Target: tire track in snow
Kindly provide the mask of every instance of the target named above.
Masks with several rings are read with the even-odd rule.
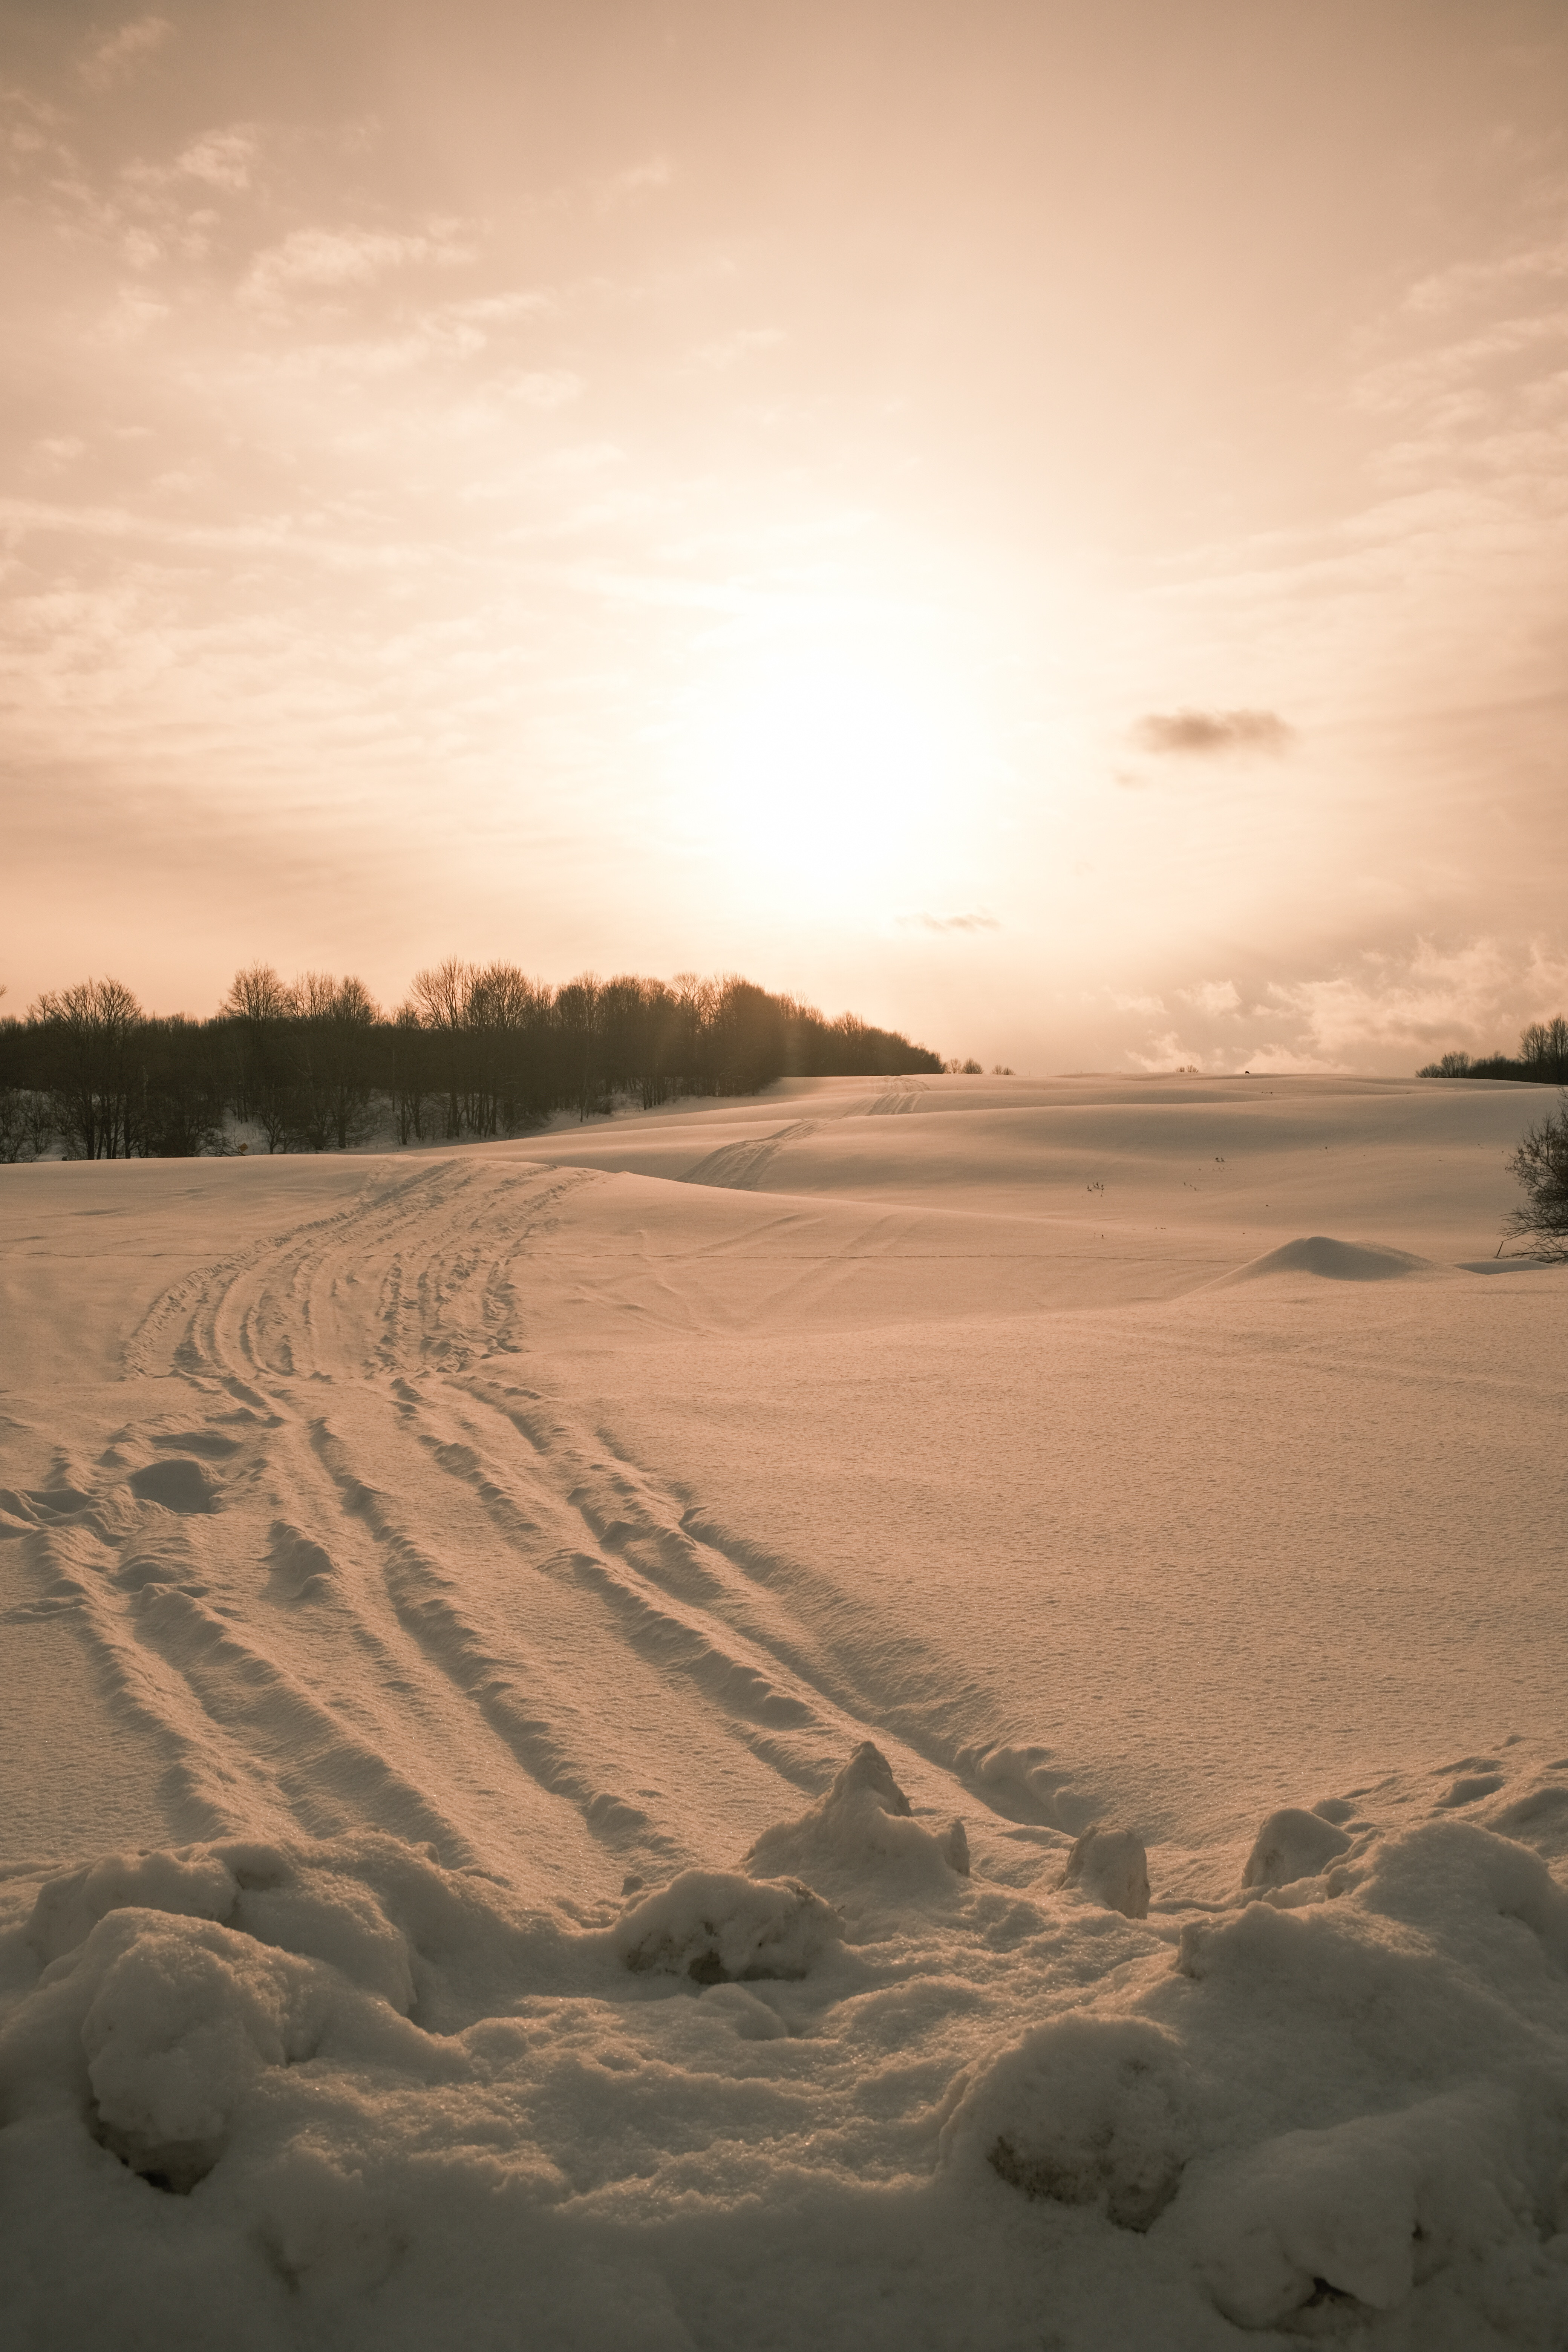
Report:
[[[679,1181],[731,1190],[750,1191],[757,1189],[767,1171],[785,1146],[816,1131],[822,1122],[814,1118],[794,1122],[763,1138],[742,1139],[719,1148],[703,1158]]]
[[[242,1663],[178,1608],[154,1610],[152,1622],[184,1627],[176,1649],[199,1680],[210,1649],[248,1684],[310,1674],[309,1643],[358,1657],[363,1678],[355,1733],[387,1766],[378,1823],[394,1829],[410,1755],[442,1834],[481,1853],[516,1841],[485,1827],[498,1806],[527,1816],[544,1843],[576,1842],[661,1866],[713,1852],[695,1828],[690,1782],[733,1791],[729,1811],[763,1821],[826,1787],[848,1748],[874,1735],[918,1798],[951,1812],[958,1783],[994,1811],[1048,1819],[1036,1804],[980,1785],[952,1718],[985,1713],[984,1694],[963,1691],[912,1636],[883,1632],[870,1658],[829,1580],[730,1535],[527,1391],[503,1390],[476,1366],[520,1331],[518,1265],[553,1226],[566,1200],[600,1172],[469,1158],[378,1178],[342,1208],[252,1246],[171,1290],[137,1333],[140,1367],[169,1366],[205,1398],[242,1396],[281,1431],[269,1524],[330,1563],[358,1562],[331,1580],[331,1602],[271,1624],[255,1663]],[[812,1119],[710,1155],[701,1169],[746,1188]],[[353,1412],[301,1411],[300,1381],[344,1382]],[[267,1724],[229,1701],[224,1738],[267,1749]],[[613,1692],[612,1715],[637,1716],[637,1741],[629,1745],[593,1702]],[[891,1088],[872,1108],[908,1108],[919,1089]]]
[[[148,1585],[136,1596],[137,1635],[177,1673],[229,1750],[243,1748],[254,1776],[274,1781],[288,1814],[311,1835],[326,1838],[361,1825],[384,1829],[413,1843],[429,1843],[447,1867],[471,1865],[478,1858],[471,1845],[416,1785],[374,1747],[346,1730],[281,1669],[190,1594],[172,1586]]]
[[[742,1660],[761,1688],[779,1688],[815,1734],[806,1760],[795,1740],[789,1778],[816,1792],[827,1783],[847,1748],[870,1736],[887,1748],[901,1779],[933,1803],[952,1806],[961,1794],[1007,1818],[1058,1826],[1055,1793],[1068,1775],[1049,1769],[1049,1750],[1032,1747],[1033,1775],[987,1769],[987,1759],[1012,1750],[986,1731],[1000,1718],[999,1702],[974,1679],[955,1686],[952,1666],[909,1633],[880,1628],[874,1648],[856,1637],[843,1594],[826,1579],[718,1528],[621,1453],[605,1461],[605,1441],[574,1428],[556,1407],[533,1394],[468,1376],[459,1385],[502,1414],[525,1436],[584,1526],[585,1557],[596,1549],[606,1597],[673,1660],[683,1637],[700,1639],[731,1669]],[[726,1668],[716,1664],[701,1672],[720,1685]]]
[[[344,1511],[363,1521],[381,1550],[387,1590],[398,1617],[431,1665],[471,1702],[521,1769],[547,1794],[574,1806],[593,1835],[620,1853],[630,1847],[674,1854],[678,1850],[655,1829],[646,1813],[608,1789],[594,1785],[556,1722],[542,1710],[528,1685],[545,1679],[510,1641],[504,1650],[482,1633],[458,1605],[462,1587],[416,1543],[395,1518],[386,1497],[358,1475],[347,1446],[324,1420],[311,1428],[312,1444],[338,1489]]]
[[[488,1432],[447,1416],[476,1410],[475,1400],[435,1377],[425,1397],[405,1381],[395,1384],[413,1434],[430,1464],[491,1522],[490,1543],[453,1506],[421,1498],[419,1518],[439,1529],[437,1541],[411,1536],[404,1497],[418,1482],[405,1478],[396,1504],[344,1484],[345,1507],[369,1515],[389,1553],[389,1575],[406,1621],[428,1644],[433,1661],[482,1704],[509,1738],[521,1735],[519,1755],[550,1789],[571,1795],[597,1835],[633,1836],[650,1858],[701,1854],[705,1842],[694,1833],[692,1798],[668,1795],[684,1787],[749,1789],[749,1811],[772,1819],[779,1781],[819,1792],[842,1759],[842,1736],[826,1736],[810,1699],[782,1689],[770,1661],[759,1666],[698,1612],[678,1610],[624,1570],[552,1482],[542,1481],[531,1445],[522,1456],[516,1425],[487,1409]],[[648,1780],[670,1808],[661,1822],[616,1792]],[[510,1613],[504,1624],[497,1620],[498,1557]],[[334,1462],[345,1483],[353,1468],[345,1451]],[[619,1733],[635,1719],[637,1738],[628,1745]],[[618,1749],[618,1773],[606,1760]]]
[[[890,1081],[887,1091],[878,1097],[868,1107],[867,1115],[900,1115],[914,1111],[916,1099],[924,1090],[920,1081],[912,1077],[900,1077]]]
[[[266,1266],[274,1276],[273,1284],[258,1286],[239,1309],[238,1349],[252,1371],[268,1370],[260,1338],[279,1273],[291,1275],[297,1259],[354,1227],[364,1216],[366,1195],[377,1180],[372,1178],[355,1199],[332,1212],[264,1238],[226,1257],[195,1271],[169,1288],[145,1313],[126,1341],[121,1354],[127,1370],[141,1374],[217,1371],[233,1378],[234,1369],[225,1355],[219,1330],[220,1317],[247,1276]],[[419,1213],[421,1193],[446,1171],[447,1162],[396,1176],[388,1192],[374,1204],[383,1216],[401,1208],[408,1218]]]
[[[435,1847],[451,1865],[472,1864],[474,1847],[428,1794],[342,1717],[353,1701],[318,1696],[331,1630],[331,1603],[308,1611],[310,1631],[303,1644],[288,1640],[287,1616],[258,1607],[250,1517],[214,1476],[193,1500],[194,1450],[256,1485],[263,1446],[280,1423],[250,1412],[249,1442],[198,1426],[171,1438],[155,1423],[126,1423],[102,1460],[112,1474],[64,1525],[39,1532],[29,1565],[45,1588],[37,1607],[69,1617],[96,1669],[108,1707],[164,1760],[157,1795],[175,1834],[214,1836],[257,1829],[327,1835],[366,1826]]]
[[[106,1585],[116,1556],[88,1527],[46,1531],[25,1540],[25,1553],[50,1613],[67,1614],[87,1654],[110,1717],[143,1741],[162,1765],[155,1794],[176,1836],[203,1839],[232,1834],[241,1826],[253,1790],[213,1754],[210,1741],[191,1727],[188,1693],[165,1661],[137,1642]]]

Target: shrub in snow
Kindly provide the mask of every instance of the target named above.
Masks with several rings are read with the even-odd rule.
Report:
[[[970,2083],[943,2131],[943,2149],[949,2164],[984,2158],[1001,2179],[1029,2196],[1075,2206],[1099,2205],[1118,2228],[1146,2231],[1176,2193],[1191,2139],[1184,2068],[1174,2035],[1146,2020],[1073,2012],[1039,2027],[994,2059]]]
[[[1262,1824],[1243,1872],[1243,1888],[1265,1891],[1319,1875],[1334,1860],[1350,1849],[1352,1841],[1345,1832],[1312,1811],[1287,1807],[1271,1813]]]
[[[1142,1919],[1147,1916],[1151,1893],[1145,1847],[1133,1832],[1090,1827],[1072,1846],[1059,1885],[1130,1918]]]
[[[1506,1164],[1525,1192],[1525,1203],[1505,1218],[1505,1231],[1527,1241],[1533,1255],[1558,1260],[1568,1258],[1568,1091],[1563,1091],[1557,1109],[1527,1130]]]
[[[863,1742],[836,1779],[826,1795],[796,1822],[774,1825],[759,1837],[745,1858],[746,1866],[770,1877],[795,1874],[842,1884],[892,1866],[941,1887],[969,1873],[968,1847],[962,1823],[955,1820],[939,1835],[914,1821],[908,1798],[896,1782],[888,1761],[872,1742]]]
[[[630,1971],[684,1976],[701,1985],[804,1978],[816,1960],[842,1937],[842,1924],[833,1908],[804,1884],[769,1884],[740,1874],[691,1870],[626,1913],[613,1932],[614,1948]]]

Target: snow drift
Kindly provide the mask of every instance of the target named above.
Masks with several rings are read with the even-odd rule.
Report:
[[[689,1870],[603,1929],[572,1929],[474,1872],[452,1872],[390,1839],[215,1844],[106,1861],[45,1884],[3,1939],[8,2014],[0,2049],[12,2339],[33,2345],[208,2341],[220,2291],[225,2340],[248,2345],[421,2346],[440,2338],[458,2296],[466,2343],[600,2345],[629,2325],[637,2342],[705,2344],[734,2323],[739,2277],[772,2315],[760,2340],[789,2343],[806,2324],[828,2346],[1069,2340],[1225,2345],[1237,2328],[1363,2336],[1426,2346],[1556,2342],[1568,2308],[1568,1899],[1533,1852],[1470,1822],[1344,1839],[1329,1867],[1189,1917],[1083,1908],[1046,1884],[1023,1895],[908,1865],[913,1853],[828,1829],[840,1908],[797,1883]],[[901,1799],[883,1758],[863,1749],[838,1783],[841,1811],[872,1783]]]
[[[1267,1252],[1221,1278],[1215,1286],[1303,1273],[1329,1280],[1363,1283],[1398,1279],[1437,1272],[1431,1261],[1415,1254],[1377,1244],[1346,1242],[1318,1234],[1292,1240]]]

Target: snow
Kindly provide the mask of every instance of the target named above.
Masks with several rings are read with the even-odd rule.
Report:
[[[0,1176],[0,1603],[9,1670],[0,1738],[0,2312],[25,2352],[126,2347],[1201,2347],[1321,2338],[1421,2351],[1568,2343],[1568,1728],[1563,1713],[1563,1270],[1492,1257],[1529,1090],[1365,1080],[829,1081],[495,1146],[349,1159],[13,1168]]]

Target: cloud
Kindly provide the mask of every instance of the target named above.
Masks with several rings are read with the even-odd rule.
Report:
[[[469,263],[475,258],[473,248],[457,238],[448,225],[411,235],[350,227],[334,230],[319,227],[300,228],[258,255],[240,289],[242,299],[263,310],[279,310],[299,296],[340,294],[369,286],[392,272],[424,264],[445,268]]]
[[[565,405],[579,396],[583,388],[582,379],[573,372],[562,368],[522,372],[506,380],[500,388],[505,394],[526,405],[543,410],[551,410]]]
[[[1491,938],[1479,938],[1451,950],[1422,939],[1405,955],[1366,953],[1332,976],[1271,984],[1267,995],[1308,1050],[1348,1066],[1396,1053],[1425,1060],[1451,1046],[1476,1052],[1512,1051],[1519,1030],[1528,1022],[1568,1008],[1568,958],[1562,942],[1533,942],[1526,950]]]
[[[742,330],[699,346],[692,357],[699,364],[714,369],[729,368],[754,352],[776,347],[786,340],[783,330],[764,327]]]
[[[919,911],[901,916],[897,919],[901,925],[938,933],[991,930],[999,930],[1002,927],[998,919],[985,912],[975,910],[943,916],[926,911]]]
[[[1152,1040],[1147,1053],[1129,1049],[1124,1058],[1136,1068],[1154,1074],[1168,1074],[1173,1071],[1192,1072],[1199,1068],[1198,1057],[1194,1050],[1183,1044],[1177,1032],[1173,1029]]]
[[[1214,1018],[1228,1014],[1237,1014],[1241,1010],[1241,999],[1233,981],[1205,981],[1179,992],[1184,1000],[1207,1017]]]
[[[1254,709],[1208,710],[1184,709],[1173,713],[1145,715],[1131,730],[1142,750],[1161,755],[1223,755],[1261,751],[1275,755],[1284,751],[1293,740],[1293,730],[1275,712]]]
[[[83,79],[94,89],[107,89],[133,72],[141,62],[171,37],[174,27],[167,19],[151,14],[128,23],[97,44],[81,61],[79,68]]]
[[[211,186],[236,192],[247,190],[258,144],[254,131],[245,125],[233,125],[226,129],[209,131],[185,148],[177,160],[177,170]]]
[[[1416,282],[1409,290],[1403,304],[1406,311],[1418,316],[1444,316],[1491,295],[1500,289],[1536,280],[1568,277],[1568,237],[1558,237],[1546,244],[1488,259],[1458,262]]]
[[[1409,1073],[1449,1049],[1511,1052],[1522,1026],[1568,1008],[1568,947],[1561,938],[1530,942],[1482,936],[1451,948],[1419,938],[1397,950],[1360,953],[1324,973],[1276,979],[1253,990],[1246,1008],[1232,982],[1195,982],[1173,992],[1193,1008],[1202,1030],[1211,1019],[1246,1020],[1238,1042],[1219,1042],[1212,1033],[1197,1045],[1160,1019],[1165,1009],[1158,997],[1111,996],[1118,1012],[1141,1014],[1152,1024],[1145,1038],[1123,1050],[1130,1066],[1152,1071],[1200,1063],[1211,1072],[1321,1073],[1352,1070]]]
[[[616,173],[600,184],[596,197],[597,208],[603,213],[623,205],[637,203],[668,186],[674,177],[673,168],[666,158],[655,157]]]

